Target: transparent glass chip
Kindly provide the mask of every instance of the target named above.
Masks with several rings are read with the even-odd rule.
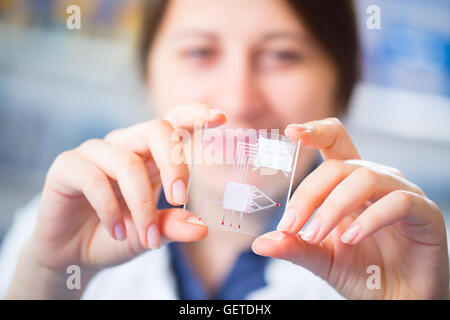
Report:
[[[191,161],[191,171],[188,189],[188,201],[184,208],[195,213],[210,227],[257,236],[275,229],[289,200],[298,159],[300,146],[300,141],[293,142],[276,130],[261,130],[237,128],[210,128],[206,127],[196,131],[197,145],[188,149],[193,150]]]

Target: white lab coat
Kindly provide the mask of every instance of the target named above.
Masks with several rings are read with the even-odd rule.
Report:
[[[147,252],[128,262],[121,265],[105,269],[100,272],[90,281],[83,294],[81,299],[177,299],[175,276],[170,269],[170,258],[168,248],[164,246],[160,249]],[[265,278],[267,285],[250,293],[246,298],[251,299],[343,299],[338,293],[324,281],[306,269],[286,261],[274,259],[270,259],[265,270]],[[37,196],[27,205],[16,212],[13,225],[4,239],[0,254],[0,296],[4,297],[14,272],[20,251],[22,246],[34,229],[38,207],[39,197]]]

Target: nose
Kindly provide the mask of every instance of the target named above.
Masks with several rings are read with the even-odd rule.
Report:
[[[258,117],[264,113],[265,108],[263,94],[258,82],[258,75],[252,65],[251,57],[247,54],[239,53],[229,58],[227,62],[223,64],[222,72],[218,76],[220,78],[217,84],[215,101],[213,103],[220,109],[226,112],[231,121],[242,122],[254,122]]]

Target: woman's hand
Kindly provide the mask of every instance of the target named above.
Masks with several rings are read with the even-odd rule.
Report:
[[[287,260],[304,267],[321,277],[345,297],[353,299],[430,299],[449,298],[449,267],[445,223],[439,208],[414,184],[406,180],[398,170],[362,160],[342,124],[336,119],[326,119],[300,125],[290,124],[285,131],[286,135],[294,140],[300,139],[304,147],[319,149],[324,161],[319,167],[303,180],[295,192],[276,231],[264,235],[256,239],[252,246],[254,253]],[[380,289],[367,285],[370,275],[369,265],[380,269]],[[298,233],[311,217],[310,223],[302,233]],[[311,218],[316,209],[316,214]]]
[[[157,210],[156,205],[161,186],[169,203],[176,205],[186,202],[186,187],[189,177],[189,170],[185,162],[174,162],[172,158],[178,143],[174,138],[177,128],[193,129],[194,123],[207,121],[211,125],[220,125],[226,122],[226,116],[208,106],[200,104],[190,104],[177,107],[164,118],[141,123],[128,128],[113,131],[102,140],[96,139],[87,141],[75,149],[63,153],[57,157],[48,172],[43,191],[34,234],[28,243],[26,252],[33,257],[32,263],[52,272],[64,274],[68,265],[76,265],[92,274],[101,269],[128,261],[147,250],[160,247],[162,237],[168,240],[188,242],[201,240],[207,235],[208,229],[194,214],[178,209]]]

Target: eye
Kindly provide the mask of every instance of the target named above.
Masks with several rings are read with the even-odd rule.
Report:
[[[213,57],[215,53],[213,49],[207,48],[195,48],[193,49],[189,49],[185,50],[184,54],[188,59],[199,60],[204,60]]]
[[[271,51],[273,52],[268,52],[267,54],[269,58],[274,59],[285,62],[297,62],[300,60],[301,56],[298,52],[292,51]]]
[[[263,51],[259,58],[258,63],[259,67],[263,70],[283,70],[288,68],[297,66],[303,60],[303,55],[299,51],[291,50],[267,50]]]

